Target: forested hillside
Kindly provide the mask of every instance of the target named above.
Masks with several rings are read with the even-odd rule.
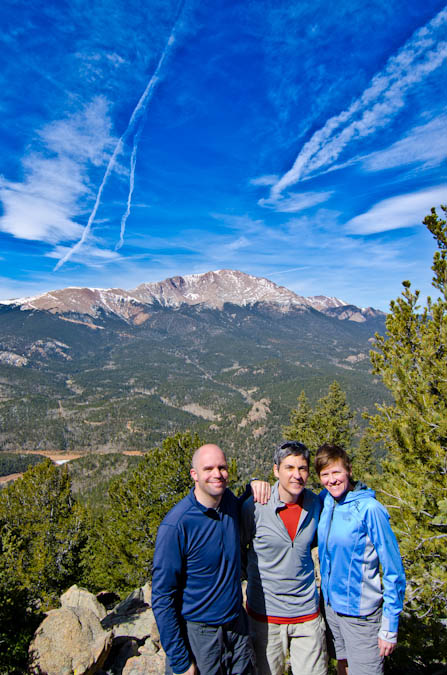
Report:
[[[355,412],[373,411],[374,403],[386,399],[386,391],[378,380],[372,377],[368,353],[375,330],[383,331],[383,318],[379,315],[361,323],[339,319],[310,308],[298,307],[284,313],[275,306],[260,303],[253,306],[225,305],[222,310],[200,306],[172,308],[154,306],[149,320],[140,326],[126,324],[120,319],[101,313],[92,326],[84,316],[59,317],[46,311],[25,311],[7,306],[0,308],[0,399],[0,450],[55,450],[96,451],[147,450],[166,436],[188,428],[208,439],[224,444],[230,454],[237,455],[242,468],[249,472],[256,469],[252,460],[254,453],[262,461],[269,456],[271,446],[276,442],[300,391],[304,390],[312,403],[326,393],[331,382],[338,380]]]

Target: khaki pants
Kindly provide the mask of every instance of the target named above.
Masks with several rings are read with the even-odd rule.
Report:
[[[327,675],[327,657],[325,631],[325,625],[322,617],[318,616],[317,618],[303,623],[295,624],[275,624],[260,622],[249,616],[250,630],[254,644],[256,656],[257,675],[283,675],[285,663],[288,652],[290,656],[290,661],[293,675]]]

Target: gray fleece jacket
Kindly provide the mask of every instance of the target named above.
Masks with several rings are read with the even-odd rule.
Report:
[[[241,524],[241,541],[243,562],[248,579],[247,592],[247,605],[258,614],[286,618],[294,618],[312,614],[317,612],[319,604],[318,592],[315,581],[314,565],[311,555],[311,548],[316,542],[316,534],[321,506],[319,498],[309,490],[304,489],[303,507],[295,537],[292,541],[282,520],[279,513],[284,504],[279,497],[277,482],[272,490],[272,495],[268,503],[264,505],[254,502],[252,496],[243,504]]]

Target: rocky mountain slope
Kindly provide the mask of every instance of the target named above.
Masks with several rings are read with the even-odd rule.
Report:
[[[164,307],[177,308],[183,305],[195,306],[200,305],[214,309],[222,309],[226,303],[247,307],[260,303],[272,304],[282,311],[287,312],[298,307],[315,309],[322,312],[328,312],[348,306],[345,302],[335,297],[315,296],[306,298],[295,293],[266,279],[231,270],[220,270],[199,274],[173,277],[160,282],[144,283],[132,290],[83,288],[67,288],[48,292],[38,296],[0,302],[0,304],[18,307],[23,310],[43,310],[58,314],[85,314],[94,318],[101,312],[117,316],[127,322],[140,325],[149,319],[148,311],[155,305]],[[380,314],[379,310],[355,308],[355,313],[339,313],[338,318],[364,321],[372,315],[376,316]]]
[[[253,468],[272,452],[300,392],[304,389],[313,403],[326,393],[330,383],[336,379],[347,392],[352,407],[360,412],[384,398],[384,389],[371,377],[369,355],[374,333],[384,331],[384,313],[364,310],[322,297],[306,299],[268,281],[235,272],[224,271],[174,278],[158,284],[145,284],[131,291],[88,289],[64,289],[32,298],[0,303],[0,450],[33,450],[98,451],[147,450],[169,434],[190,429],[206,439],[219,442]]]

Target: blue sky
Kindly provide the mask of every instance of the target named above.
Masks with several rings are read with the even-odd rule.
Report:
[[[400,294],[402,280],[407,279],[424,294],[429,292],[434,241],[421,222],[431,207],[446,203],[447,131],[447,8],[439,0],[340,0],[336,4],[323,0],[180,0],[103,0],[91,3],[84,0],[4,1],[1,8],[0,193],[0,299],[22,297],[65,286],[132,287],[171,276],[229,268],[268,278],[303,295],[334,295],[354,304],[388,309],[389,301]]]

